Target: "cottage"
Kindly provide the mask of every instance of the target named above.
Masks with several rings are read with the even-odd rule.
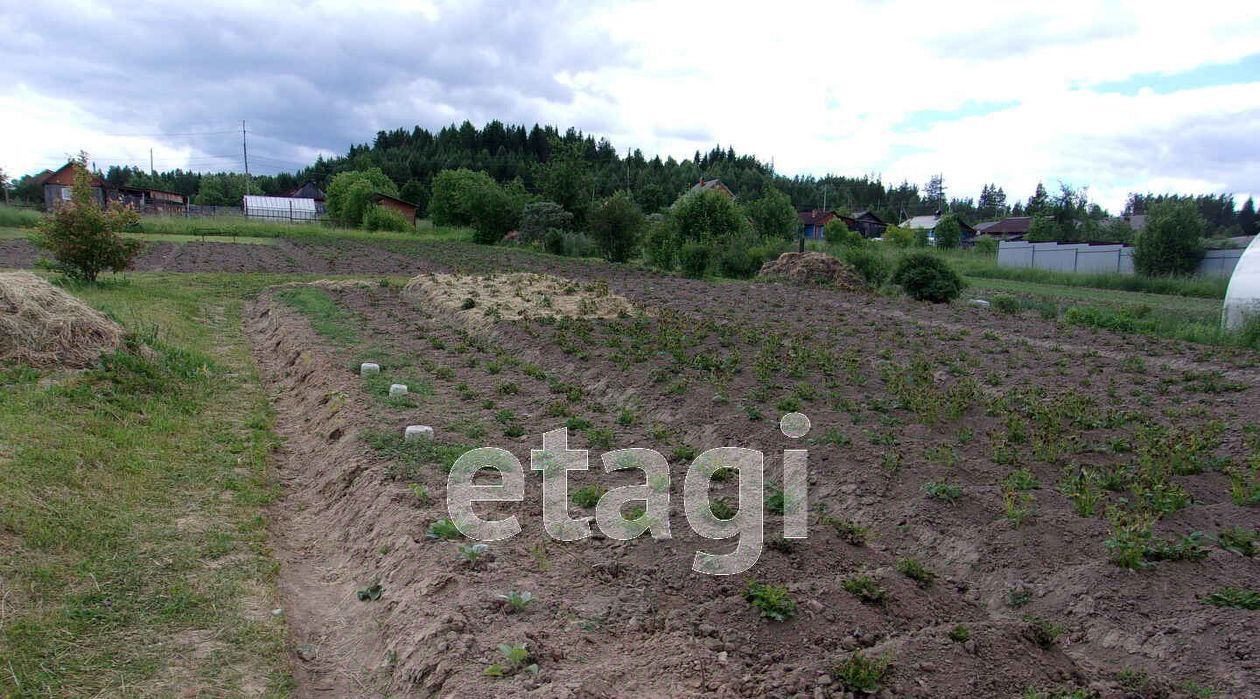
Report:
[[[36,183],[43,188],[45,209],[50,211],[71,200],[75,173],[74,169],[75,163],[69,162],[55,171],[47,172],[36,179]],[[105,202],[105,195],[103,182],[100,178],[93,175],[91,179],[93,196],[97,203],[103,207]]]
[[[824,228],[826,224],[841,217],[836,212],[819,209],[814,209],[807,211],[803,211],[798,214],[804,229],[804,238],[811,240],[825,240]]]
[[[312,199],[318,203],[324,203],[326,199],[325,192],[313,181],[308,180],[302,185],[286,194],[285,197],[289,198]]]
[[[935,245],[935,228],[943,216],[940,214],[915,216],[902,222],[900,227],[917,231],[926,230],[930,242]],[[962,232],[960,244],[965,247],[970,247],[974,244],[977,233],[976,229],[961,219],[957,219]]]
[[[692,194],[704,191],[717,191],[730,199],[734,199],[736,194],[719,179],[714,179],[706,180],[702,178],[689,189],[688,194]]]
[[[384,208],[392,210],[402,214],[411,225],[415,225],[419,206],[393,196],[378,193],[373,195],[373,202]]]

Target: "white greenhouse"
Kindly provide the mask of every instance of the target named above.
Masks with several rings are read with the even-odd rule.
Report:
[[[280,222],[313,223],[320,221],[320,214],[315,200],[310,198],[294,198],[245,195],[243,199],[243,211],[246,218]]]
[[[1231,277],[1224,303],[1222,321],[1226,330],[1240,330],[1250,317],[1260,320],[1260,236],[1255,236],[1239,259]]]

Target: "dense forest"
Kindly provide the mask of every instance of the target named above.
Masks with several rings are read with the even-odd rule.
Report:
[[[590,203],[625,189],[645,212],[659,212],[700,179],[719,178],[745,201],[757,200],[770,186],[787,194],[797,209],[824,207],[841,211],[871,210],[884,221],[897,222],[914,215],[951,211],[970,224],[1011,215],[1039,216],[1052,223],[1057,238],[1089,240],[1107,237],[1109,213],[1087,199],[1087,192],[1061,183],[1054,192],[1041,185],[1026,199],[1010,198],[998,184],[986,184],[977,197],[949,196],[944,176],[935,176],[921,186],[907,182],[892,185],[872,176],[782,176],[756,157],[718,146],[681,161],[657,156],[647,158],[638,148],[621,155],[607,139],[549,126],[508,125],[496,120],[479,129],[468,121],[432,132],[420,127],[378,132],[371,144],[353,145],[345,156],[319,160],[298,172],[249,178],[252,193],[285,194],[309,179],[324,187],[338,172],[378,167],[398,186],[401,196],[426,208],[435,174],[458,167],[484,171],[501,183],[517,181],[528,191],[557,202],[570,211],[582,212]],[[233,173],[201,173],[179,170],[151,174],[134,167],[113,166],[101,174],[108,184],[150,187],[184,193],[196,204],[238,205],[247,184],[245,176]],[[1151,202],[1184,198],[1195,202],[1210,237],[1256,234],[1258,225],[1254,202],[1249,199],[1239,208],[1231,195],[1134,194],[1130,195],[1124,214],[1142,214]],[[29,175],[12,183],[18,199],[43,200]]]

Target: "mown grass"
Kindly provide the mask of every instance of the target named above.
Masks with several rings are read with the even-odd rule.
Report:
[[[355,327],[356,323],[353,315],[338,305],[324,289],[311,286],[300,286],[281,290],[277,293],[277,297],[308,318],[316,333],[336,343],[346,345],[355,343],[359,340]]]
[[[0,689],[5,696],[173,696],[194,688],[210,696],[282,695],[290,688],[282,620],[273,617],[275,563],[268,557],[262,508],[276,492],[267,475],[268,455],[276,443],[271,410],[254,371],[240,323],[242,298],[275,278],[214,275],[139,275],[74,292],[123,323],[133,334],[133,349],[108,356],[99,368],[75,373],[0,365],[0,604]],[[154,351],[134,351],[140,342]]]

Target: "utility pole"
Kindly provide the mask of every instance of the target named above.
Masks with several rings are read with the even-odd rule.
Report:
[[[245,120],[242,120],[242,143],[245,174],[245,191],[246,195],[250,195],[250,179],[248,165],[248,156],[246,136],[246,124]]]
[[[151,146],[150,151],[150,166],[151,176],[155,176],[154,158],[153,153],[153,149]]]

